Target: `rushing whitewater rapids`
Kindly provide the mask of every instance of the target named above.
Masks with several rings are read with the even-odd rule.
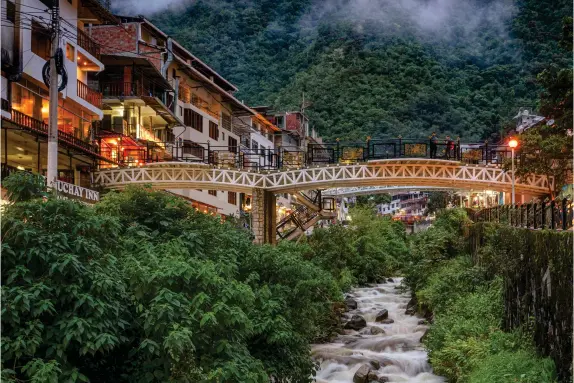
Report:
[[[367,365],[378,376],[380,380],[366,379],[367,383],[374,381],[407,382],[444,383],[445,379],[434,375],[427,361],[427,355],[421,344],[420,340],[428,326],[419,324],[421,318],[404,314],[411,296],[408,292],[403,294],[397,288],[401,282],[401,278],[394,278],[392,282],[365,288],[356,288],[351,291],[350,297],[357,302],[357,308],[346,313],[347,320],[357,313],[366,320],[367,326],[358,331],[345,329],[345,334],[338,337],[334,343],[314,345],[312,349],[313,358],[321,363],[316,376],[316,383],[352,383],[354,375],[363,365]],[[384,324],[375,321],[377,313],[384,309],[388,310],[388,318],[394,320],[394,323]],[[373,327],[375,332],[383,328],[384,333],[372,335]]]

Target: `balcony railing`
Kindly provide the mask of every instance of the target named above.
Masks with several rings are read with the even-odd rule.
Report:
[[[27,115],[16,110],[12,109],[11,113],[12,115],[12,121],[18,125],[31,131],[45,135],[48,135],[49,127],[48,129],[48,124]],[[95,147],[88,143],[73,135],[59,130],[58,133],[58,140],[90,152],[95,153],[96,151]]]
[[[97,59],[100,60],[100,46],[88,35],[80,29],[78,27],[77,32],[77,44],[83,48]]]
[[[81,98],[100,109],[102,108],[102,93],[96,91],[90,88],[90,87],[79,80],[77,80],[77,95]]]
[[[100,88],[104,97],[119,97],[138,96],[142,96],[142,88],[141,84],[133,82],[105,82],[100,84]]]

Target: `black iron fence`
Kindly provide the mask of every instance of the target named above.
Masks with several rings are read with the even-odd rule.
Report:
[[[574,205],[573,200],[563,199],[561,200],[553,200],[548,202],[544,201],[536,203],[519,204],[511,205],[503,205],[484,209],[474,213],[473,218],[474,222],[491,222],[504,223],[514,227],[537,229],[567,230],[573,227],[574,213]]]
[[[179,140],[168,142],[141,142],[147,153],[143,162],[177,161],[208,164],[216,166],[259,171],[264,170],[296,169],[308,166],[335,164],[358,164],[376,160],[421,158],[457,161],[470,164],[494,165],[499,166],[512,155],[507,145],[477,144],[464,144],[459,141],[435,142],[428,140],[400,139],[393,139],[386,141],[370,140],[362,143],[352,142],[348,143],[342,142],[315,144],[308,144],[306,150],[301,147],[281,146],[273,149],[249,148],[239,144],[234,146],[228,145],[220,146],[209,143],[197,143],[187,140]],[[516,152],[516,162],[520,161],[520,153]]]

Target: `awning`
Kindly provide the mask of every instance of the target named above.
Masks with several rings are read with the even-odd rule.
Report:
[[[270,129],[274,131],[279,132],[282,130],[272,123],[259,113],[256,114],[257,119],[265,125]]]

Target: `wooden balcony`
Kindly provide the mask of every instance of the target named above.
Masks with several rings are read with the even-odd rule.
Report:
[[[102,93],[92,89],[90,87],[79,80],[77,80],[77,94],[79,97],[100,109],[102,108]]]
[[[97,59],[100,60],[101,58],[100,50],[100,46],[88,35],[85,32],[78,28],[77,31],[77,44],[88,52]]]

